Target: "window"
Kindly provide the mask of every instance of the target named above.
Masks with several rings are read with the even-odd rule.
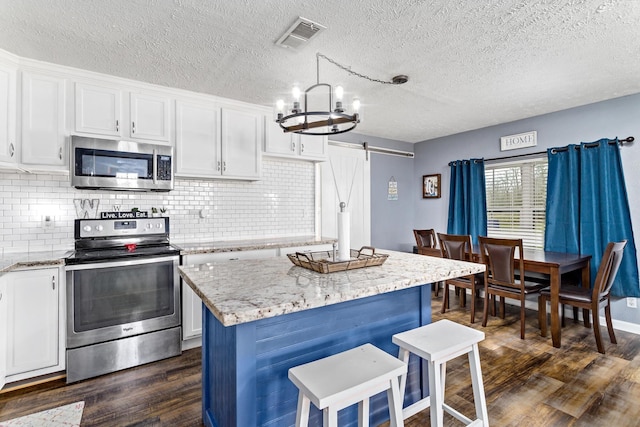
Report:
[[[546,157],[523,160],[495,163],[485,165],[485,173],[487,204],[487,233],[489,237],[504,238],[522,238],[524,247],[537,248],[543,249],[544,244],[547,172],[548,168]]]

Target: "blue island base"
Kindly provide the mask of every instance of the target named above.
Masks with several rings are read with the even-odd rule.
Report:
[[[298,390],[288,379],[288,370],[292,367],[332,355],[366,343],[371,343],[397,357],[398,347],[391,342],[391,335],[431,323],[431,285],[416,287],[228,327],[223,326],[203,304],[202,384],[203,394],[203,422],[209,427],[295,426]],[[421,376],[421,364],[418,358],[411,356],[405,399],[405,406],[427,395],[426,376]],[[371,399],[370,424],[376,426],[389,419],[386,394],[381,393]],[[339,412],[339,426],[357,426],[357,405]],[[312,405],[309,426],[322,426],[322,413]]]

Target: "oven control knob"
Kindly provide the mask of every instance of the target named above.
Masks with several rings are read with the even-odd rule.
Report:
[[[91,226],[87,225],[86,224],[83,228],[84,231],[86,232],[90,232],[92,230]]]
[[[102,225],[98,225],[97,227],[96,225],[96,231],[100,232],[103,231],[103,227]]]
[[[147,223],[146,226],[147,229],[150,229],[154,226],[150,223]]]
[[[162,229],[162,224],[161,223],[157,223],[156,226],[156,228],[160,229],[161,227]]]

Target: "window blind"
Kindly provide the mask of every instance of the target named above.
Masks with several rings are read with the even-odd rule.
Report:
[[[487,233],[489,237],[504,238],[522,238],[524,247],[537,248],[543,249],[544,245],[547,172],[547,157],[497,163],[485,165],[485,176],[487,199]]]

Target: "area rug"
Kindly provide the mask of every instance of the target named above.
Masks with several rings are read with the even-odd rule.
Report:
[[[70,404],[39,412],[10,420],[0,422],[0,427],[79,427],[81,421],[84,405],[84,401],[74,403]]]

